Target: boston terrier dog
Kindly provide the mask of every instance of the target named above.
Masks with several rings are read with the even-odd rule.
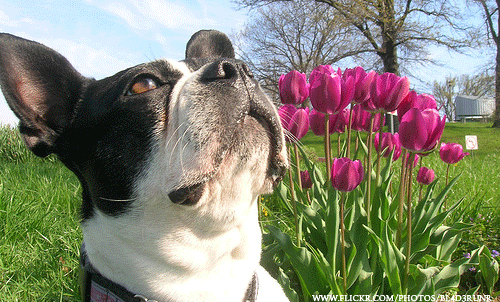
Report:
[[[0,34],[0,83],[8,104],[20,120],[19,129],[26,144],[36,155],[43,157],[53,153],[78,177],[82,187],[82,226],[84,242],[81,255],[83,297],[85,301],[288,301],[277,283],[260,265],[261,235],[258,220],[257,196],[272,190],[288,166],[284,137],[277,110],[261,89],[247,66],[235,58],[233,47],[227,36],[219,32],[203,30],[194,34],[187,44],[185,61],[159,60],[129,68],[102,80],[87,78],[78,73],[62,55],[44,45],[7,34]]]

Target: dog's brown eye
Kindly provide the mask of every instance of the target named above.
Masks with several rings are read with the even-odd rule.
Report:
[[[158,85],[155,80],[154,80],[150,78],[140,78],[135,81],[127,92],[126,95],[134,95],[139,94],[158,88]]]

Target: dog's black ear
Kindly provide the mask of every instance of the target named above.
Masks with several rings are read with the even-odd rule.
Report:
[[[7,34],[0,34],[0,84],[8,104],[20,120],[19,128],[26,144],[35,154],[42,157],[54,152],[54,147],[58,137],[71,121],[85,78],[78,73],[64,57],[55,51],[41,44]]]
[[[223,33],[215,30],[200,30],[193,35],[187,44],[186,51],[186,59],[195,58],[235,58],[234,50],[231,42],[227,36]]]

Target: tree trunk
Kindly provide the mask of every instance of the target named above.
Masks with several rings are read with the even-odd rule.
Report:
[[[380,15],[382,16],[380,26],[381,24],[382,44],[382,51],[378,52],[378,54],[381,58],[383,63],[384,68],[384,72],[388,72],[393,73],[399,76],[399,68],[396,42],[398,34],[396,28],[394,0],[384,0],[380,9]]]
[[[392,38],[388,38],[388,40],[384,40],[383,47],[385,51],[384,53],[379,53],[379,56],[381,56],[383,63],[384,68],[384,72],[388,72],[393,73],[397,75],[399,75],[399,65],[398,61],[397,48],[395,44],[395,42]]]
[[[493,115],[493,125],[492,127],[496,128],[500,128],[500,43],[497,43],[496,63],[495,70],[495,78],[496,76],[495,83],[495,111]]]

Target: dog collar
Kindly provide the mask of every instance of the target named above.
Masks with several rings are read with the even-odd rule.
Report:
[[[119,284],[117,284],[101,275],[91,264],[88,258],[85,248],[85,244],[83,243],[81,248],[80,259],[80,289],[83,302],[157,302],[159,301],[149,299],[141,295],[132,293]],[[258,291],[258,278],[255,272],[244,297],[243,302],[256,302]]]

